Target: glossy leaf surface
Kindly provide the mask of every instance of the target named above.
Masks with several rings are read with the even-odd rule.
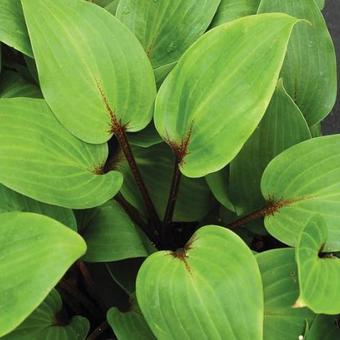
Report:
[[[0,264],[0,316],[0,337],[6,334],[14,329],[39,306],[44,299],[65,273],[68,268],[81,256],[85,253],[86,245],[82,238],[75,232],[56,221],[45,216],[29,213],[12,212],[0,214]]]
[[[302,231],[296,249],[296,260],[298,268],[300,290],[300,294],[295,307],[300,307],[307,306],[315,312],[321,314],[340,314],[340,292],[339,288],[340,276],[340,259],[333,255],[321,254],[324,245],[328,238],[328,230],[324,220],[319,216],[315,216],[310,220]]]
[[[264,172],[261,183],[262,193],[267,201],[275,202],[274,207],[275,214],[269,214],[265,219],[265,226],[269,233],[277,239],[286,244],[294,246],[302,229],[314,214],[319,214],[324,218],[328,228],[328,237],[325,247],[325,251],[335,251],[340,250],[340,231],[339,227],[340,215],[340,134],[314,138],[296,145],[283,152],[270,162]]]
[[[309,128],[301,112],[285,90],[281,81],[279,82],[270,104],[261,122],[235,159],[230,163],[230,176],[229,193],[239,215],[258,209],[263,207],[265,203],[261,193],[260,184],[261,178],[264,170],[270,161],[276,156],[289,147],[312,137]]]
[[[138,131],[142,129],[150,122],[152,115],[150,110],[155,96],[155,84],[152,68],[142,47],[135,36],[112,15],[102,8],[88,2],[76,0],[27,0],[22,0],[23,7],[38,70],[41,88],[46,100],[62,124],[76,136],[87,142],[99,144],[109,140],[117,126],[125,126],[128,131]]]
[[[102,204],[115,195],[122,185],[122,177],[120,173],[113,171],[106,174],[100,174],[108,154],[107,145],[93,145],[87,144],[74,137],[57,121],[44,100],[16,98],[0,100],[0,182],[13,190],[32,198],[50,204],[71,208],[89,208]]]
[[[120,0],[117,12],[117,17],[132,30],[141,42],[147,54],[150,59],[154,69],[176,62],[185,51],[199,36],[203,34],[210,24],[220,2],[220,0],[212,0],[208,1],[204,0],[159,0],[155,1],[143,0]]]
[[[276,340],[297,339],[305,333],[306,325],[311,323],[314,319],[315,315],[308,308],[296,309],[292,307],[299,294],[299,288],[297,274],[297,267],[295,261],[294,249],[287,249],[278,249],[262,252],[256,256],[259,266],[261,272],[264,289],[264,340]]]
[[[337,74],[335,53],[333,43],[325,22],[320,10],[315,1],[307,0],[262,0],[259,9],[259,13],[270,12],[281,12],[286,13],[295,17],[308,20],[310,24],[306,24],[298,25],[292,35],[289,45],[286,58],[282,70],[282,75],[285,87],[293,99],[297,104],[305,116],[308,123],[311,126],[322,120],[331,110],[335,102],[337,91]]]
[[[31,315],[15,330],[6,336],[1,338],[3,340],[34,340],[32,339],[41,340],[85,340],[87,334],[90,328],[89,322],[86,318],[79,316],[74,316],[66,326],[58,324],[58,312],[60,312],[62,308],[62,301],[58,292],[54,288],[47,297]]]
[[[150,256],[143,264],[138,274],[137,281],[137,299],[144,316],[157,339],[253,339],[257,340],[262,339],[263,317],[263,302],[261,278],[256,261],[250,250],[237,235],[226,229],[214,226],[206,226],[197,231],[184,249],[180,249],[176,252],[160,251]]]
[[[141,257],[146,257],[148,253],[141,233],[118,203],[114,201],[110,201],[104,205],[89,211],[86,224],[82,230],[82,234],[87,244],[87,252],[84,257],[84,260],[90,262],[107,262],[116,261],[128,258]]]
[[[285,54],[290,34],[297,19],[283,14],[269,14],[256,16],[246,17],[218,27],[208,32],[189,48],[162,85],[156,99],[155,118],[155,126],[162,138],[176,151],[181,162],[180,170],[187,177],[201,177],[221,169],[233,159],[254,130],[264,114],[274,90]]]

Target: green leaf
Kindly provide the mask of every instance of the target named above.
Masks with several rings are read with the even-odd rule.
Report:
[[[287,0],[283,1],[279,0],[262,0],[259,9],[259,13],[270,12],[283,12],[302,19],[307,19],[312,25],[299,25],[293,33],[289,45],[285,62],[282,69],[282,76],[284,80],[284,85],[288,92],[304,114],[309,125],[311,126],[322,120],[331,110],[335,102],[337,93],[337,73],[335,52],[332,40],[323,17],[315,1],[307,0]]]
[[[311,133],[313,138],[316,137],[321,137],[323,135],[322,132],[322,128],[321,123],[317,123],[319,124],[316,124],[311,127],[310,128]]]
[[[340,333],[339,320],[334,317],[335,316],[323,315],[318,315],[312,325],[309,332],[308,333],[307,340],[338,340],[340,337]]]
[[[132,132],[142,130],[151,120],[152,115],[151,110],[155,95],[155,84],[152,68],[142,47],[135,36],[112,15],[102,8],[88,2],[76,0],[27,0],[22,0],[26,20],[37,65],[42,92],[47,102],[63,125],[77,137],[89,143],[102,143],[107,141],[117,129],[123,127]]]
[[[264,340],[277,340],[298,339],[300,335],[304,334],[306,324],[310,324],[313,320],[315,316],[308,308],[297,309],[291,308],[299,294],[299,287],[297,277],[297,269],[295,261],[294,249],[277,249],[264,252],[257,255],[256,256],[261,273],[264,290]]]
[[[120,0],[117,10],[117,17],[132,30],[141,42],[146,52],[149,57],[154,69],[176,62],[188,47],[200,36],[205,32],[213,18],[213,17],[221,0],[212,0],[208,1],[204,0],[162,0],[158,1],[142,0]]]
[[[258,127],[246,143],[240,152],[230,165],[230,179],[229,190],[231,199],[235,206],[238,214],[241,215],[246,213],[263,207],[265,203],[260,190],[260,183],[263,172],[270,161],[276,156],[289,147],[307,139],[311,138],[309,128],[300,110],[292,100],[285,90],[281,80],[278,85],[266,112]]]
[[[149,340],[156,339],[152,333],[143,316],[136,302],[133,303],[129,311],[125,312],[121,312],[118,308],[114,307],[109,310],[107,314],[107,318],[108,322],[118,339],[119,340]]]
[[[0,97],[5,98],[23,97],[40,98],[42,97],[41,91],[39,89],[36,85],[29,82],[16,72],[12,71],[6,71],[1,74],[0,91]]]
[[[104,7],[104,8],[112,14],[115,15],[117,10],[118,5],[120,0],[114,0],[110,2]]]
[[[315,0],[315,1],[321,10],[324,8],[325,4],[325,0]]]
[[[85,253],[86,245],[82,238],[75,232],[49,217],[30,213],[12,212],[0,214],[0,290],[0,337],[15,329],[21,322],[33,312],[44,299],[61,278],[72,263]]]
[[[314,138],[294,146],[283,152],[270,162],[264,172],[261,183],[262,194],[266,200],[272,202],[273,210],[265,219],[265,226],[269,233],[283,243],[294,246],[302,229],[314,214],[320,214],[324,218],[328,228],[328,238],[324,251],[340,251],[340,231],[339,227],[340,215],[340,135],[335,135]]]
[[[54,288],[47,297],[31,315],[17,328],[11,333],[1,338],[3,340],[30,340],[34,339],[63,340],[85,340],[87,334],[90,328],[89,322],[86,318],[79,316],[75,316],[64,326],[63,322],[58,320],[59,313],[62,309],[62,301],[58,292]]]
[[[74,137],[59,123],[46,104],[44,100],[23,98],[0,99],[0,182],[11,189],[31,198],[50,204],[77,209],[90,208],[102,204],[115,195],[122,185],[122,175],[115,171],[104,174],[100,174],[107,157],[108,149],[106,144],[98,145],[87,144]]]
[[[13,48],[29,56],[33,55],[27,31],[21,5],[20,0],[0,0],[0,41]]]
[[[162,141],[161,137],[158,134],[154,127],[154,125],[152,121],[146,128],[139,132],[135,133],[129,133],[128,137],[130,144],[141,147],[147,148],[154,145],[161,143]]]
[[[297,19],[283,14],[268,14],[243,18],[218,27],[208,32],[189,48],[162,85],[156,98],[155,119],[155,126],[162,138],[174,149],[180,161],[180,170],[187,177],[201,177],[221,169],[233,159],[254,130],[264,114],[275,88],[284,58],[290,34]]]
[[[172,179],[174,164],[174,157],[167,146],[163,143],[147,148],[134,147],[133,152],[143,178],[150,193],[151,198],[154,203],[159,216],[164,216],[165,212]],[[212,201],[209,189],[204,179],[196,179],[182,178],[180,185],[174,216],[174,220],[183,222],[199,220],[209,211],[212,206]],[[139,192],[136,189],[136,185],[126,161],[121,157],[122,161],[117,164],[116,168],[124,174],[124,181],[121,192],[127,201],[129,202],[141,212],[146,215],[144,204]]]
[[[340,274],[340,259],[331,255],[322,255],[321,253],[328,238],[328,231],[326,223],[321,216],[317,215],[310,220],[302,231],[299,238],[296,249],[296,260],[298,268],[298,273],[300,290],[300,294],[295,306],[300,307],[307,306],[316,313],[323,314],[340,314],[340,292],[339,288]]]
[[[148,256],[148,252],[144,243],[146,240],[144,235],[144,241],[141,233],[118,203],[113,200],[102,206],[89,211],[87,219],[87,223],[82,231],[82,235],[87,243],[87,251],[83,260],[90,262],[105,262],[116,261],[128,258],[140,257],[144,257]]]
[[[245,339],[262,339],[263,317],[263,305],[262,286],[260,274],[256,261],[250,250],[237,235],[226,229],[215,226],[206,226],[197,231],[184,249],[180,249],[175,252],[167,251],[160,251],[147,258],[140,269],[137,279],[137,299],[144,316],[157,339]]]
[[[212,27],[217,26],[239,18],[244,16],[256,14],[257,10],[259,6],[260,0],[221,0],[221,2],[212,23]]]
[[[60,222],[74,230],[77,230],[77,225],[75,217],[72,210],[60,207],[50,205],[39,202],[24,196],[9,189],[2,185],[0,185],[0,213],[7,212],[15,211],[30,212],[36,213],[48,216]]]

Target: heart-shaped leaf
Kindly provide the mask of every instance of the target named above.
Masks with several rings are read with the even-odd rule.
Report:
[[[24,18],[20,0],[0,0],[0,41],[29,56],[33,55]]]
[[[180,249],[174,252],[168,251],[161,251],[153,254],[144,262],[138,274],[137,281],[137,299],[144,316],[157,339],[252,339],[257,340],[262,339],[263,317],[263,305],[262,286],[260,274],[255,258],[248,247],[237,235],[226,229],[215,226],[206,226],[197,231],[184,249]]]
[[[265,219],[265,225],[268,232],[283,243],[294,246],[302,229],[314,214],[319,214],[325,219],[328,229],[328,239],[325,246],[325,251],[340,251],[340,245],[340,152],[340,134],[314,138],[296,145],[283,152],[270,162],[264,172],[261,183],[261,188],[264,198],[270,202],[271,206]]]
[[[261,121],[258,127],[249,139],[235,159],[230,163],[230,176],[229,193],[239,215],[261,208],[264,204],[264,200],[261,193],[260,184],[261,178],[264,170],[270,161],[277,155],[289,147],[307,139],[311,138],[310,130],[301,112],[283,87],[282,81],[280,80],[264,117]]]
[[[63,125],[77,137],[87,142],[100,144],[107,141],[118,129],[123,127],[129,131],[138,131],[142,129],[150,122],[152,115],[151,107],[155,96],[155,83],[152,68],[142,47],[134,35],[112,15],[102,8],[89,2],[74,0],[22,0],[26,20],[37,66],[42,91],[47,102]]]
[[[231,23],[219,26],[202,36],[195,44],[190,47],[164,82],[156,98],[155,119],[156,128],[161,136],[174,150],[180,162],[180,171],[188,177],[201,177],[221,169],[233,159],[254,130],[264,114],[275,88],[292,29],[297,20],[284,14],[268,14],[242,18]]]
[[[221,0],[212,0],[208,1],[204,0],[161,0],[157,1],[143,0],[120,0],[117,12],[117,17],[133,31],[143,45],[146,52],[150,59],[154,69],[176,62],[189,46],[201,35],[205,32],[213,18],[219,4]]]
[[[299,25],[293,33],[289,45],[286,58],[282,70],[281,74],[284,80],[284,84],[287,91],[300,108],[310,126],[314,125],[323,119],[331,110],[335,102],[337,93],[337,73],[335,52],[332,40],[323,17],[318,6],[315,1],[307,0],[262,0],[259,9],[259,13],[276,12],[282,12],[299,18],[308,20],[312,25]]]
[[[296,249],[296,259],[298,270],[300,293],[299,297],[295,305],[297,307],[302,307],[307,306],[316,313],[323,314],[340,314],[340,292],[339,288],[340,274],[340,259],[332,255],[322,254],[323,248],[328,238],[328,230],[324,220],[319,216],[315,216],[310,220],[302,231]]]
[[[9,189],[2,185],[0,185],[0,213],[7,212],[15,211],[30,212],[36,213],[48,216],[64,224],[72,229],[77,230],[77,225],[75,217],[72,210],[60,207],[48,205],[34,200],[24,196]]]
[[[244,16],[256,14],[257,10],[259,6],[260,0],[221,0],[218,10],[212,22],[212,27],[217,26],[239,18]]]
[[[90,208],[102,204],[114,196],[120,188],[123,180],[121,174],[115,171],[103,175],[101,170],[107,158],[108,149],[106,144],[98,145],[92,145],[84,143],[69,133],[57,120],[50,110],[44,100],[23,98],[0,99],[0,183],[20,193],[37,200],[50,204],[77,209]]]
[[[117,202],[111,201],[102,206],[89,211],[87,214],[87,222],[81,232],[87,244],[87,251],[83,260],[90,262],[107,262],[116,261],[128,258],[139,257],[146,257],[148,254],[145,244],[146,240],[134,224],[129,217]]]
[[[307,340],[338,340],[340,337],[340,328],[338,324],[339,322],[337,318],[333,316],[325,315],[318,315],[312,325],[308,333]]]
[[[306,325],[311,323],[316,315],[306,308],[297,309],[291,308],[299,294],[299,288],[297,276],[297,270],[294,253],[294,249],[275,249],[255,255],[261,272],[264,291],[264,340],[277,340],[298,339],[300,335],[305,334]]]
[[[14,329],[39,306],[44,299],[61,278],[72,263],[85,253],[86,245],[82,238],[75,232],[56,221],[46,216],[29,213],[13,212],[0,214],[0,301],[0,337],[6,334]]]
[[[11,333],[1,338],[3,340],[31,340],[35,339],[62,340],[85,340],[87,334],[90,328],[89,322],[86,318],[79,316],[75,316],[64,326],[65,320],[60,320],[60,313],[62,309],[62,301],[58,292],[54,288],[47,297],[31,315],[17,328]]]

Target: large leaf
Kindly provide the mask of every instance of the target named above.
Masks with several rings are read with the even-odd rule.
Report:
[[[22,195],[9,189],[2,185],[0,185],[0,213],[13,211],[32,212],[48,216],[57,220],[67,226],[75,230],[77,229],[77,224],[72,210],[60,207],[48,205],[29,198]]]
[[[307,19],[312,25],[299,25],[293,33],[289,45],[285,62],[282,69],[282,75],[286,89],[296,103],[304,114],[308,123],[311,126],[322,120],[331,110],[335,102],[337,93],[337,77],[336,60],[334,46],[323,17],[317,4],[312,0],[262,0],[259,9],[259,13],[270,12],[283,12],[302,19]]]
[[[296,249],[296,259],[298,270],[300,293],[299,297],[296,303],[296,307],[302,307],[307,306],[316,313],[323,314],[340,314],[340,292],[339,288],[340,276],[340,259],[332,255],[322,255],[323,248],[328,238],[328,230],[324,220],[319,216],[315,216],[310,220],[302,231]]]
[[[230,179],[229,190],[231,199],[234,204],[239,215],[262,207],[264,203],[260,188],[260,183],[263,172],[270,161],[284,150],[304,140],[311,138],[309,128],[300,110],[292,100],[285,90],[280,80],[273,97],[264,117],[258,127],[237,156],[230,164]]]
[[[340,337],[340,332],[339,321],[336,317],[327,315],[318,315],[312,325],[309,332],[308,333],[306,340],[338,340]]]
[[[325,4],[325,0],[315,0],[317,4],[321,10],[324,8]]]
[[[285,151],[271,161],[264,172],[261,183],[262,193],[266,200],[271,202],[272,208],[265,220],[265,226],[269,233],[282,242],[292,246],[296,244],[299,234],[313,215],[318,213],[325,219],[328,229],[328,239],[324,250],[331,251],[340,250],[340,152],[340,135],[332,135],[334,136],[317,137],[294,146]]]
[[[135,36],[112,15],[102,8],[88,2],[76,0],[22,0],[23,7],[37,65],[42,92],[46,100],[62,124],[80,139],[92,143],[105,143],[119,127],[123,127],[130,131],[138,131],[144,128],[150,121],[152,116],[151,109],[155,94],[155,84],[152,68],[142,47]]]
[[[218,10],[213,20],[212,25],[213,27],[239,18],[245,16],[249,15],[256,14],[260,1],[261,0],[221,0]]]
[[[252,339],[256,340],[262,339],[263,317],[263,304],[262,287],[260,273],[255,259],[250,250],[237,235],[226,229],[214,226],[206,226],[197,231],[184,249],[180,249],[174,252],[168,251],[160,251],[150,256],[143,264],[138,274],[137,281],[137,299],[144,316],[157,339]]]
[[[144,180],[160,217],[164,216],[167,204],[167,199],[169,194],[173,172],[174,157],[167,146],[163,143],[147,148],[134,147],[133,152],[142,174]],[[212,201],[209,189],[204,179],[195,179],[183,178],[181,181],[174,216],[174,221],[193,221],[198,220],[205,216],[212,206]],[[135,181],[131,174],[130,169],[126,161],[122,157],[122,161],[117,164],[117,169],[123,173],[124,177],[124,181],[121,192],[126,199],[141,212],[145,213],[145,207],[139,192],[136,188]]]
[[[107,319],[109,324],[119,340],[151,340],[156,339],[152,333],[135,301],[133,301],[129,311],[125,312],[121,312],[118,308],[114,307],[109,310],[107,314]]]
[[[89,321],[85,318],[80,316],[75,316],[64,326],[64,320],[58,320],[58,316],[62,308],[62,301],[58,292],[54,288],[47,297],[31,315],[16,329],[11,333],[1,338],[3,340],[38,340],[42,339],[55,340],[85,340],[85,339],[90,327]]]
[[[85,253],[86,244],[78,234],[49,217],[30,213],[12,212],[0,214],[0,290],[0,336],[7,334],[18,326],[40,304],[74,261]]]
[[[12,47],[29,56],[32,56],[32,51],[23,14],[21,5],[20,0],[0,0],[0,41]]]
[[[291,308],[299,294],[299,287],[297,277],[297,270],[294,253],[294,249],[276,249],[261,253],[256,256],[259,266],[261,272],[264,290],[264,340],[275,340],[298,339],[300,334],[304,334],[307,324],[311,324],[315,316],[311,311],[306,308],[298,309]]]
[[[102,206],[89,211],[87,218],[87,223],[82,230],[82,234],[87,244],[87,252],[84,257],[84,260],[90,262],[105,262],[116,261],[128,258],[139,257],[146,257],[148,253],[141,233],[118,203],[114,201],[111,201]]]
[[[122,175],[114,171],[101,175],[102,168],[106,160],[108,152],[106,144],[98,145],[87,144],[74,137],[58,122],[43,99],[32,99],[16,98],[0,100],[0,182],[13,190],[37,200],[47,203],[72,208],[90,208],[102,204],[115,195],[122,185]]]
[[[203,34],[208,27],[218,7],[220,0],[212,0],[208,1],[204,0],[159,0],[155,1],[145,0],[120,0],[117,12],[117,17],[131,29],[142,43],[155,69],[176,62],[184,52],[199,36]]]
[[[204,35],[187,51],[161,87],[156,100],[155,117],[155,125],[162,138],[174,149],[180,161],[181,172],[188,177],[201,177],[221,169],[233,159],[256,127],[265,112],[275,88],[286,50],[290,34],[297,19],[283,14],[270,14],[243,18],[215,28]]]

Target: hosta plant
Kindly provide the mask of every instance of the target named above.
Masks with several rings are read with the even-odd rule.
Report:
[[[0,89],[0,338],[6,340],[162,339],[261,340],[340,340],[340,135],[322,136],[320,124],[333,108],[337,90],[336,60],[333,44],[321,11],[325,1],[299,0],[0,0],[1,75]]]

